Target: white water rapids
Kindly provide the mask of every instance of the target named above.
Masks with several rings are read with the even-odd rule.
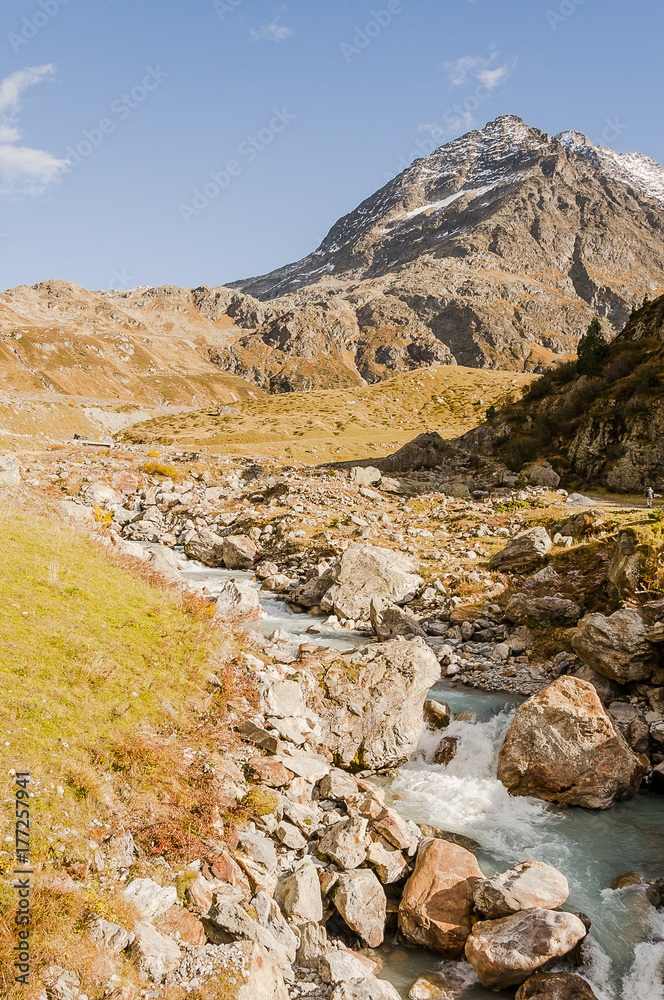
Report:
[[[465,688],[441,681],[430,695],[448,704],[454,714],[471,713],[467,721],[455,720],[444,733],[461,739],[455,758],[446,766],[429,763],[440,734],[424,733],[418,751],[393,779],[381,781],[397,811],[413,820],[472,838],[481,845],[477,860],[487,876],[526,859],[542,860],[561,870],[568,879],[571,894],[565,908],[587,914],[593,922],[590,936],[584,944],[585,965],[576,971],[589,981],[599,1000],[664,1000],[664,913],[654,910],[639,885],[615,891],[607,887],[614,878],[632,870],[649,880],[664,876],[664,797],[643,795],[605,811],[577,809],[558,810],[536,799],[511,797],[496,776],[497,755],[515,707],[523,699]],[[481,988],[471,967],[466,962],[442,962],[430,952],[402,948],[393,942],[374,954],[383,960],[382,976],[392,981],[405,998],[415,978],[430,973],[442,974],[450,994],[459,1000],[486,1000],[497,995]],[[278,628],[300,637],[315,618],[295,614],[272,594],[261,594],[261,603],[268,618],[251,626],[268,634]],[[186,579],[214,594],[230,576],[251,578],[251,574],[208,569],[192,562],[185,571]],[[306,639],[347,649],[356,643],[345,633],[325,632]]]

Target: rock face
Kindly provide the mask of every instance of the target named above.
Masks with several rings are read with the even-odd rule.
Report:
[[[485,879],[473,855],[463,848],[444,840],[430,839],[421,843],[413,873],[406,884],[399,908],[399,929],[404,938],[414,945],[431,949],[450,958],[457,956],[462,950],[471,928],[471,916],[473,904],[473,890],[476,883]]]
[[[660,661],[659,649],[648,639],[649,628],[635,608],[624,608],[607,617],[601,614],[591,614],[584,619],[572,642],[575,652],[591,667],[606,677],[622,684],[649,679]]]
[[[611,595],[620,600],[624,599],[634,594],[641,586],[644,564],[644,555],[637,543],[635,534],[632,530],[620,531],[608,571],[608,588]]]
[[[519,625],[533,623],[562,627],[567,627],[575,625],[582,615],[582,609],[573,601],[555,597],[535,597],[521,593],[511,598],[504,613],[504,617],[511,622]]]
[[[587,982],[579,976],[568,973],[536,973],[527,979],[517,991],[515,1000],[596,1000],[596,995]]]
[[[372,383],[385,376],[386,368],[445,363],[450,354],[459,364],[501,368],[536,367],[541,360],[574,348],[577,337],[597,311],[617,330],[627,318],[631,304],[645,288],[661,287],[664,264],[661,229],[661,167],[643,157],[644,166],[619,169],[585,138],[572,131],[553,138],[511,116],[502,116],[481,130],[473,131],[418,160],[336,224],[317,249],[301,261],[236,284],[280,313],[255,336],[246,336],[218,354],[220,366],[262,384],[280,382],[291,372],[316,379],[315,361],[322,370],[337,361],[337,378],[359,374]],[[627,288],[616,280],[613,260],[626,251],[631,263]],[[341,338],[356,370],[351,374],[349,360],[339,364]],[[576,197],[580,189],[588,193],[582,209]],[[572,335],[551,333],[553,329],[574,331]],[[655,184],[643,183],[646,177],[657,177]]]
[[[536,526],[519,534],[502,550],[491,557],[489,564],[491,569],[506,572],[525,574],[537,569],[544,564],[547,555],[553,546],[546,529],[540,526]]]
[[[490,989],[499,990],[523,983],[528,976],[550,960],[568,954],[586,935],[586,927],[580,919],[573,914],[534,908],[498,920],[482,921],[475,924],[465,946],[466,957],[476,971],[482,985]]]
[[[358,649],[321,664],[320,686],[314,697],[314,707],[323,720],[325,744],[331,751],[338,766],[348,770],[373,770],[397,766],[405,762],[415,750],[421,731],[423,704],[429,689],[440,676],[440,667],[436,657],[422,639],[395,640]]]
[[[397,604],[402,604],[413,598],[424,582],[416,571],[417,567],[413,560],[402,554],[389,549],[367,545],[350,545],[340,558],[334,581],[321,600],[321,606],[326,610],[333,610],[338,617],[356,620],[369,617],[372,600],[381,599]]]
[[[593,808],[607,808],[615,802],[632,797],[639,788],[643,771],[641,765],[613,725],[592,684],[575,677],[560,677],[545,689],[534,695],[518,708],[499,755],[498,776],[513,795],[532,795],[550,801]]]
[[[473,892],[475,907],[489,919],[494,919],[506,916],[519,911],[535,907],[545,909],[553,909],[562,905],[568,897],[569,891],[567,880],[564,875],[551,866],[537,861],[525,861],[476,885]]]

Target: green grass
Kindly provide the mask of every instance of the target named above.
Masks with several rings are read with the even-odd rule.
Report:
[[[133,831],[143,853],[134,874],[148,874],[152,856],[163,855],[175,866],[202,855],[201,840],[209,829],[211,799],[202,764],[192,765],[182,751],[190,746],[214,762],[230,741],[225,720],[226,701],[235,681],[228,661],[237,649],[236,640],[223,638],[211,621],[208,606],[159,582],[140,564],[116,562],[99,544],[59,522],[6,506],[0,508],[0,624],[3,640],[0,650],[0,786],[3,802],[0,854],[0,877],[10,872],[13,865],[13,792],[12,769],[31,772],[32,862],[37,869],[32,943],[36,969],[53,961],[80,972],[87,995],[100,996],[101,984],[112,972],[133,973],[120,956],[110,961],[85,934],[91,915],[121,916],[127,909],[116,888],[101,885],[90,866],[96,845],[119,821]],[[13,998],[12,954],[15,895],[8,883],[0,880],[0,995]],[[207,689],[206,677],[213,668],[227,687]],[[74,887],[64,888],[56,882],[63,869],[75,875]]]

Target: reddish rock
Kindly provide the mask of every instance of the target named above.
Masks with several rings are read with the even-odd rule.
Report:
[[[294,776],[281,762],[268,758],[257,757],[250,760],[247,765],[247,777],[254,781],[269,787],[280,788],[290,784]]]
[[[159,931],[193,946],[200,946],[205,944],[207,939],[203,925],[195,916],[182,906],[174,904],[157,920],[156,925]]]
[[[399,928],[404,938],[412,944],[431,949],[451,958],[461,953],[471,930],[471,915],[473,903],[473,889],[478,880],[483,880],[484,876],[474,856],[463,848],[443,840],[430,839],[422,841],[417,856],[414,872],[406,884],[399,909]]]

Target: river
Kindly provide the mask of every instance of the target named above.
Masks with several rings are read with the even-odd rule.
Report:
[[[523,698],[473,689],[443,680],[432,689],[430,696],[449,705],[454,715],[464,712],[464,720],[454,720],[444,733],[461,738],[456,755],[448,765],[436,765],[429,760],[440,735],[425,731],[415,756],[390,779],[379,779],[395,809],[408,818],[473,838],[482,846],[476,857],[487,877],[524,860],[541,860],[558,868],[568,879],[571,893],[565,909],[584,912],[593,922],[584,950],[586,965],[578,971],[590,982],[599,1000],[664,1000],[664,915],[653,908],[638,885],[614,891],[608,886],[615,878],[633,870],[648,880],[664,875],[664,797],[645,794],[609,810],[557,809],[537,799],[511,797],[496,777],[497,755],[514,712]],[[382,977],[394,983],[404,998],[416,977],[432,973],[442,975],[454,1000],[486,1000],[497,995],[480,987],[471,966],[464,962],[441,962],[432,952],[402,948],[393,939],[372,955],[382,961]],[[278,628],[300,638],[317,618],[292,612],[282,600],[263,592],[260,600],[267,617],[246,627],[268,634]],[[192,562],[183,573],[190,582],[214,594],[230,576],[253,580],[252,574],[208,569]],[[343,649],[367,640],[359,635],[326,630],[306,636],[308,641]]]

